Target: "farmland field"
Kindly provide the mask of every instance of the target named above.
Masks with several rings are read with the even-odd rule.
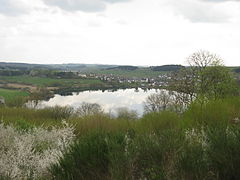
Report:
[[[64,86],[76,84],[84,85],[87,84],[92,84],[103,83],[99,80],[93,79],[59,79],[43,77],[33,77],[25,75],[23,76],[0,76],[0,82],[8,82],[15,83],[32,85],[37,86]]]
[[[22,96],[27,96],[28,94],[28,93],[23,91],[17,90],[3,89],[0,88],[0,95],[5,98],[6,101],[14,99],[15,97]]]

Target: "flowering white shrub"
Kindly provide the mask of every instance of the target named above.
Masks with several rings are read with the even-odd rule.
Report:
[[[11,125],[5,125],[2,123],[0,123],[0,178],[21,179],[37,179],[43,177],[48,177],[49,175],[48,169],[52,163],[58,163],[58,158],[62,156],[62,154],[69,146],[73,141],[74,138],[73,127],[69,126],[67,123],[63,122],[63,128],[51,128],[51,130],[44,129],[43,127],[35,128],[31,129],[27,131],[17,129]]]
[[[202,148],[205,150],[206,149],[208,145],[207,141],[208,137],[207,137],[206,133],[202,127],[201,130],[194,129],[186,130],[185,132],[185,136],[186,138],[189,142],[191,144],[197,143],[202,145]]]

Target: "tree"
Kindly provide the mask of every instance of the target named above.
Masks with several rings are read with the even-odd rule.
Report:
[[[103,109],[102,108],[99,104],[95,103],[89,103],[83,102],[80,107],[77,108],[76,113],[77,115],[82,116],[94,115],[95,114],[103,113]]]
[[[237,84],[235,80],[232,76],[232,75],[226,67],[222,66],[210,66],[212,67],[207,67],[204,71],[202,75],[204,80],[203,85],[204,89],[201,90],[202,95],[209,99],[217,99],[235,95],[237,95]]]
[[[144,103],[144,109],[145,113],[152,112],[158,112],[166,110],[169,108],[172,102],[172,98],[170,94],[165,90],[161,90],[160,92],[153,94],[149,95]]]
[[[223,61],[220,57],[215,54],[211,53],[208,51],[201,50],[199,51],[194,53],[187,58],[187,62],[188,64],[191,68],[195,68],[201,71],[205,68],[209,66],[214,66],[223,65]]]
[[[28,98],[29,102],[27,103],[27,107],[34,108],[36,108],[38,106],[39,102],[43,100],[47,100],[54,96],[53,93],[54,92],[52,92],[45,87],[38,87],[37,89],[30,93],[29,97]]]
[[[138,118],[137,112],[135,110],[131,110],[125,107],[121,107],[123,108],[119,108],[115,111],[117,111],[117,118],[120,119],[130,120],[134,120]]]
[[[172,71],[170,80],[168,80],[168,86],[170,91],[177,97],[174,98],[178,99],[179,103],[186,104],[190,104],[196,97],[196,90],[195,92],[196,86],[196,81],[197,81],[195,69],[187,68],[183,68],[176,72],[173,72]]]
[[[222,98],[236,94],[236,84],[232,75],[224,65],[223,67],[223,60],[216,55],[211,53],[207,51],[201,51],[194,53],[187,58],[187,61],[189,66],[180,70],[176,74],[172,74],[171,79],[169,83],[169,88],[180,93],[186,97],[186,93],[190,98],[183,98],[184,102],[189,104],[196,98],[202,101],[213,98],[215,99]]]

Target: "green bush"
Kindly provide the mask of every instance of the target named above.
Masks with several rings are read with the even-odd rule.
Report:
[[[58,120],[68,119],[69,118],[74,115],[74,109],[71,107],[65,106],[61,107],[63,106],[55,106],[53,107],[45,108],[45,110],[49,111],[53,119]]]
[[[165,129],[167,130],[163,130],[161,134],[136,135],[136,136],[129,145],[128,152],[129,150],[129,159],[132,165],[132,175],[131,173],[133,179],[149,179],[153,180],[164,179],[174,179],[176,175],[175,168],[175,163],[179,150],[181,146],[181,133],[173,130]]]
[[[84,180],[87,179],[108,179],[109,175],[109,163],[108,152],[109,152],[107,144],[104,133],[98,132],[96,133],[92,133],[86,136],[81,137],[70,149],[69,151],[64,154],[63,158],[60,158],[59,163],[52,166],[51,171],[55,179],[65,179],[63,180],[72,179]]]
[[[225,127],[235,119],[240,117],[240,108],[239,110],[240,104],[240,98],[238,97],[234,97],[236,98],[222,99],[209,101],[203,104],[197,103],[199,102],[192,103],[188,109],[184,114],[183,117],[185,125],[193,127],[209,125],[212,126],[225,126]]]
[[[240,131],[239,127],[235,127],[229,128],[229,127],[225,129],[223,128],[212,128],[208,129],[207,134],[207,135],[209,139],[209,146],[207,150],[207,154],[209,159],[209,165],[211,169],[214,174],[216,179],[231,179],[235,180],[240,179],[240,153],[239,155],[240,149]]]
[[[145,132],[149,133],[153,132],[157,133],[163,131],[161,130],[170,129],[179,129],[181,126],[181,120],[180,116],[173,112],[167,111],[163,111],[161,112],[154,112],[146,114],[138,121],[136,122],[136,126],[137,130],[141,132]]]
[[[178,174],[179,179],[189,180],[196,179],[194,180],[199,180],[208,179],[208,169],[209,171],[208,163],[208,159],[206,159],[206,153],[204,150],[204,135],[203,135],[201,130],[191,129],[193,130],[186,131],[185,137],[181,143],[182,144],[181,149],[181,151],[179,151],[178,157],[175,163],[177,168]]]

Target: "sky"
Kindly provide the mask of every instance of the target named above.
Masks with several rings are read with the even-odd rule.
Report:
[[[72,63],[105,64],[134,65],[141,65],[148,66],[170,64],[186,64],[186,58],[196,51],[203,50],[207,50],[215,54],[219,55],[227,66],[240,66],[240,0],[0,0],[0,61],[5,62],[17,62],[47,64]]]

